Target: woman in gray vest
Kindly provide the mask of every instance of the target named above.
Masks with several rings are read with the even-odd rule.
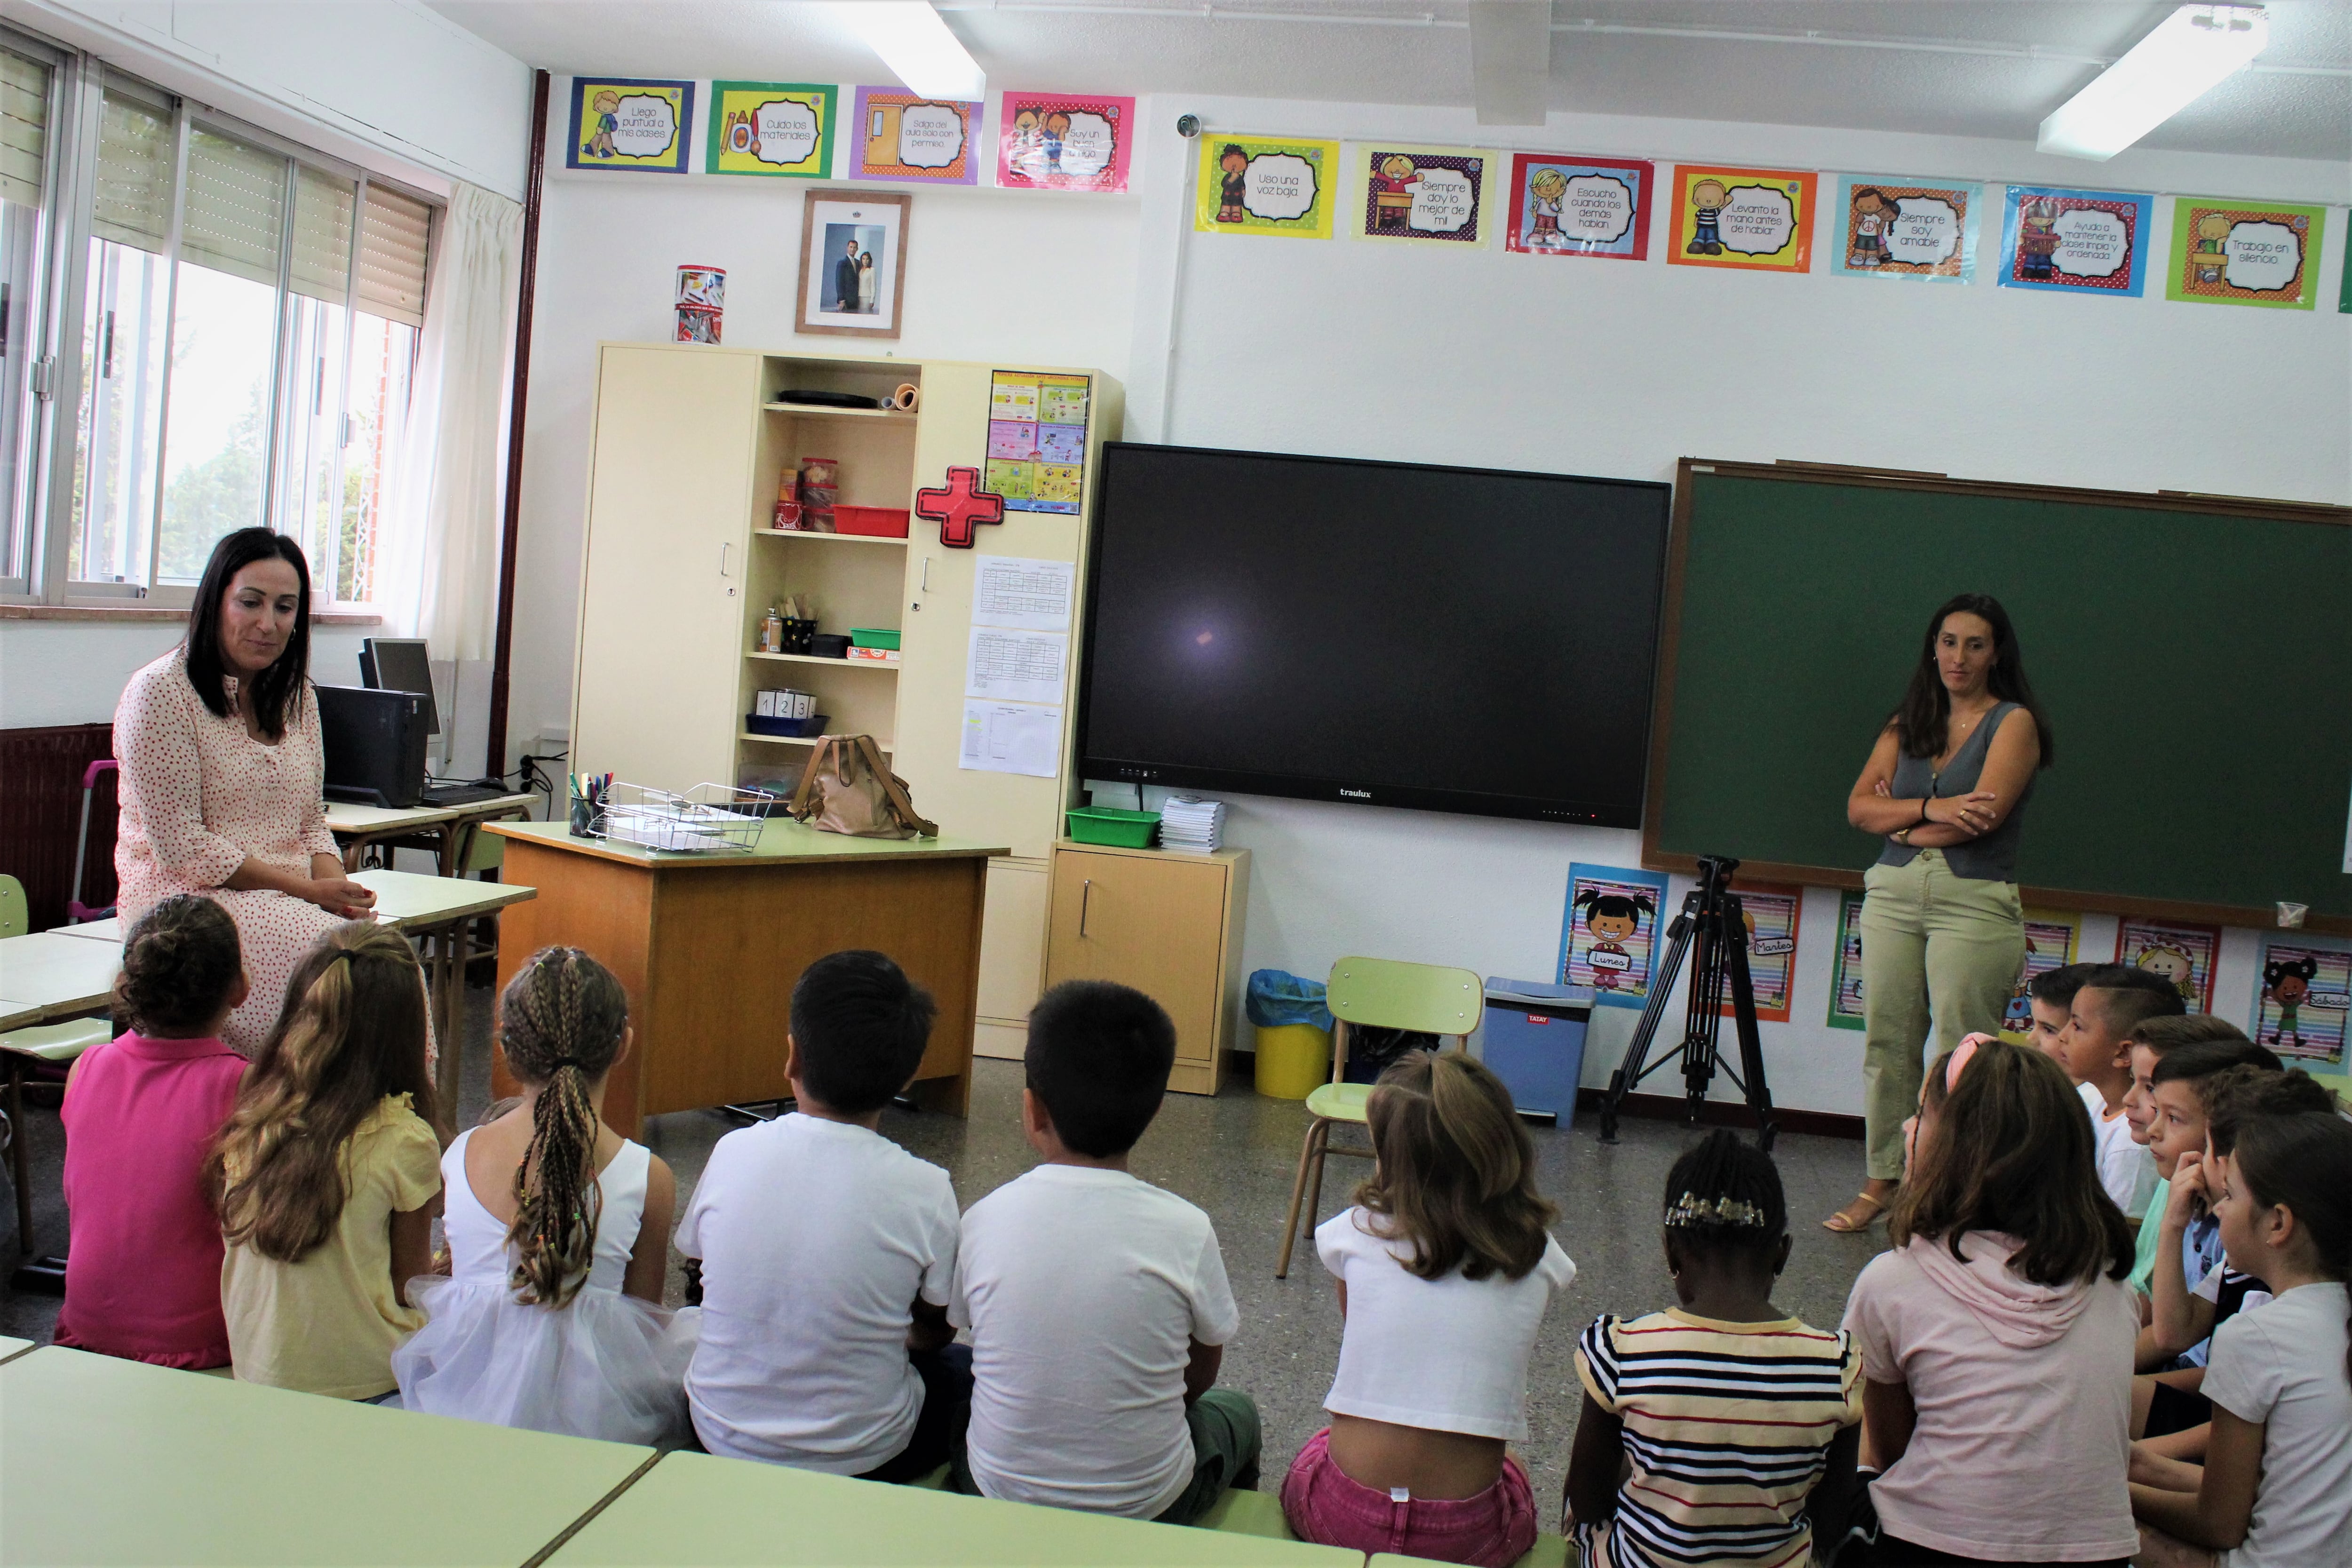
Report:
[[[1887,1206],[1904,1173],[1902,1122],[1915,1112],[1932,1024],[1938,1056],[1972,1032],[1996,1033],[2025,956],[2026,942],[2014,868],[2023,814],[2036,772],[2053,760],[2052,731],[2031,690],[2011,623],[1998,600],[1963,593],[1936,610],[1903,701],[1886,721],[1848,800],[1849,822],[1884,839],[1881,855],[1865,874],[1861,928],[1865,1037],[1864,1079],[1868,1179],[1857,1199],[1823,1224],[1833,1232],[1864,1231]]]

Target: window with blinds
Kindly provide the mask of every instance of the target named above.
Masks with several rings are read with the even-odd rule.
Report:
[[[180,259],[274,288],[278,282],[290,163],[283,155],[251,147],[199,127],[190,133],[182,219]]]
[[[366,206],[361,227],[357,308],[363,311],[413,326],[422,327],[426,287],[431,208],[425,203],[372,183],[366,191]]]
[[[44,64],[0,49],[0,200],[32,207],[40,206],[44,188],[47,155],[49,69]]]
[[[103,92],[90,229],[97,237],[156,254],[163,253],[168,240],[173,200],[174,135],[172,112],[110,87]]]
[[[296,293],[332,305],[344,305],[348,297],[355,187],[353,184],[303,165],[297,170],[289,285]]]

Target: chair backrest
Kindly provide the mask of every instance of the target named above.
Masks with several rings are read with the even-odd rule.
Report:
[[[13,875],[0,874],[0,939],[24,935],[29,932],[29,914],[26,896],[19,879]]]
[[[1484,1005],[1482,983],[1475,973],[1464,969],[1352,955],[1335,962],[1328,978],[1326,1004],[1336,1021],[1332,1081],[1339,1082],[1344,1072],[1347,1036],[1352,1026],[1396,1028],[1465,1039],[1480,1024]]]
[[[484,870],[498,868],[502,866],[507,839],[483,832],[481,823],[467,824],[461,849],[457,860],[457,874],[460,877],[472,877]]]

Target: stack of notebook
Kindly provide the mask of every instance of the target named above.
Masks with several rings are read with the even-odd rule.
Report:
[[[1212,853],[1221,847],[1224,812],[1224,803],[1172,795],[1162,805],[1160,836],[1162,848],[1202,854]]]

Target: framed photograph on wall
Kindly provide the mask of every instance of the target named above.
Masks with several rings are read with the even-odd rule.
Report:
[[[802,333],[851,335],[895,340],[899,336],[906,240],[911,198],[910,194],[847,190],[814,190],[806,193],[796,330]]]

